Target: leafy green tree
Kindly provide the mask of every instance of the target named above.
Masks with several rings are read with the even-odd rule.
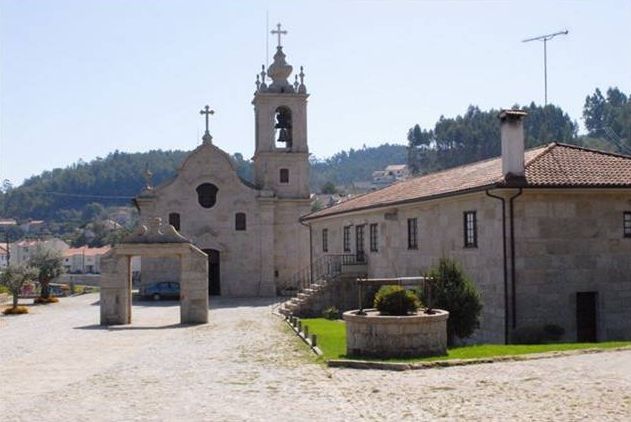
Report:
[[[105,213],[105,209],[101,203],[92,202],[83,207],[82,213],[82,217],[83,221],[94,221],[103,217]]]
[[[464,114],[452,118],[440,117],[432,130],[425,130],[416,125],[408,131],[408,164],[413,171],[423,174],[501,155],[500,129],[497,117],[498,110],[483,111],[479,107],[470,105]],[[528,106],[520,107],[530,114],[525,120],[526,146],[533,147],[555,141],[570,143],[577,143],[577,124],[561,109],[553,105],[542,107],[532,103]]]
[[[337,189],[334,183],[330,182],[326,182],[321,188],[321,192],[324,194],[333,194],[337,193]]]
[[[13,296],[12,309],[16,309],[18,306],[18,301],[19,295],[23,287],[28,283],[34,280],[37,276],[38,272],[35,268],[22,264],[10,264],[0,275],[0,285],[5,286]]]
[[[421,292],[422,302],[433,308],[444,309],[450,313],[447,324],[448,336],[448,344],[453,345],[456,337],[466,338],[472,335],[475,329],[479,327],[479,319],[482,308],[480,296],[472,280],[466,276],[461,268],[455,261],[445,258],[441,258],[438,265],[431,269],[429,276],[436,280],[431,287],[431,299],[426,292]]]
[[[583,118],[590,137],[603,140],[606,143],[616,152],[631,154],[631,99],[616,87],[610,87],[604,97],[601,91],[597,88],[594,93],[586,98],[583,110]]]
[[[39,244],[28,260],[28,265],[37,269],[37,278],[41,287],[40,297],[46,299],[50,298],[50,290],[49,285],[52,280],[64,273],[63,260],[63,256],[62,252],[45,244]]]

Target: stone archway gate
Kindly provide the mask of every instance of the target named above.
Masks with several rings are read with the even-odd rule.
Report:
[[[160,218],[154,218],[148,226],[140,226],[136,232],[111,249],[101,260],[102,273],[100,291],[100,325],[123,325],[131,323],[132,298],[131,263],[132,256],[138,256],[154,258],[169,257],[178,257],[180,261],[180,320],[182,324],[199,324],[208,322],[208,256],[182,236],[170,225],[163,225]]]

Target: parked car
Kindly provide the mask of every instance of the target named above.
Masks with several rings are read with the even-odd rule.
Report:
[[[152,283],[142,286],[139,290],[139,294],[144,297],[151,298],[154,300],[159,300],[165,298],[179,299],[180,293],[180,285],[178,282],[164,281],[162,282],[158,282]]]

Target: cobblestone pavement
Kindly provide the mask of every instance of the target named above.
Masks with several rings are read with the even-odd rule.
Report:
[[[134,322],[132,326],[103,329],[97,325],[99,312],[96,294],[61,300],[60,304],[33,308],[30,316],[0,317],[0,411],[3,421],[231,421],[254,420],[268,421],[445,420],[628,420],[631,413],[631,351],[615,352],[540,360],[401,372],[330,369],[315,363],[312,356],[271,311],[269,300],[211,299],[211,323],[204,326],[178,327],[179,309],[175,303],[146,304],[134,307]]]

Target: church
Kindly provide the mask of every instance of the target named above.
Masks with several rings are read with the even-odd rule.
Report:
[[[278,34],[278,44],[273,62],[266,71],[265,66],[257,77],[253,102],[255,126],[254,183],[240,179],[229,155],[213,143],[208,127],[208,118],[214,112],[207,106],[200,113],[206,117],[206,130],[198,147],[188,155],[172,179],[154,188],[150,185],[134,199],[143,223],[156,216],[167,222],[209,256],[209,295],[234,296],[274,296],[294,274],[309,266],[309,231],[298,219],[310,211],[309,172],[307,130],[307,94],[302,67],[292,83],[288,81],[294,69],[286,62],[280,36],[286,33],[279,27],[273,33]],[[179,281],[178,259],[142,258],[142,284],[164,281]]]

